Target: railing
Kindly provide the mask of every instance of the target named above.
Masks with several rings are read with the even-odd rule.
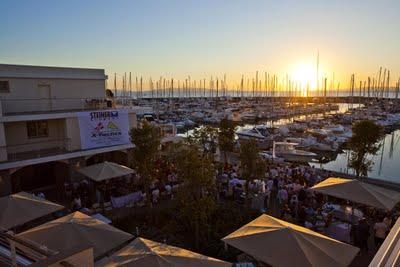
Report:
[[[33,263],[42,260],[46,258],[57,254],[58,252],[47,248],[40,245],[30,240],[25,239],[15,236],[12,232],[8,232],[4,229],[0,229],[0,266],[28,266]]]
[[[7,161],[14,161],[30,159],[39,158],[48,156],[52,156],[65,153],[66,152],[71,151],[70,147],[71,139],[57,139],[55,140],[51,140],[32,142],[21,144],[15,145],[11,145],[0,147],[1,149],[5,149],[7,153],[7,157],[8,157]]]
[[[8,115],[26,113],[32,114],[32,113],[55,112],[88,110],[105,109],[112,107],[112,101],[104,98],[41,98],[33,99],[26,98],[22,99],[1,99],[1,106],[3,115]]]

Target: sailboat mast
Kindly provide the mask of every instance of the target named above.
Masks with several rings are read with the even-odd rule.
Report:
[[[143,80],[141,75],[140,80],[140,97],[143,98]]]
[[[131,72],[129,72],[129,97],[132,98],[132,85],[131,76]]]
[[[319,50],[317,54],[316,70],[316,91],[318,95],[319,89]]]
[[[117,87],[116,82],[117,84],[116,79],[116,73],[114,73],[114,96],[116,99],[117,95]]]
[[[387,76],[386,91],[386,97],[389,98],[390,94],[390,72],[388,69]]]

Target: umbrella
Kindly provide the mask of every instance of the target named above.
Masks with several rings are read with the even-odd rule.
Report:
[[[232,233],[222,239],[226,243],[236,248],[267,264],[275,266],[348,266],[356,255],[359,249],[355,247],[317,233],[306,228],[283,221],[264,214]]]
[[[68,215],[41,225],[19,234],[18,236],[35,242],[44,245],[50,249],[59,251],[61,252],[77,246],[87,245],[93,247],[94,258],[96,258],[118,247],[132,238],[132,235],[122,231],[105,223],[79,212],[75,212]]]
[[[127,266],[160,267],[189,266],[193,267],[200,266],[233,266],[230,263],[196,253],[180,248],[156,242],[142,238],[136,238],[134,241],[114,254],[109,258],[102,260],[99,265],[108,267],[113,266]]]
[[[322,182],[312,187],[311,189],[317,192],[335,197],[340,198],[374,207],[383,209],[390,210],[400,201],[400,194],[399,192],[387,189],[371,184],[362,182],[358,180],[353,179],[333,178],[328,178]]]
[[[107,180],[113,178],[120,177],[134,173],[133,172],[133,170],[125,166],[117,164],[112,162],[106,162],[108,161],[101,163],[85,167],[79,170],[79,172],[93,180],[98,182],[100,181]]]
[[[0,227],[7,229],[18,226],[54,212],[63,209],[64,207],[55,203],[46,200],[25,192],[21,192],[14,194],[0,198]]]

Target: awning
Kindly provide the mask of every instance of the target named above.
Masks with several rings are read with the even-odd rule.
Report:
[[[222,239],[226,243],[242,251],[260,261],[270,265],[278,267],[307,266],[322,266],[327,267],[348,266],[352,261],[358,252],[358,248],[349,245],[315,232],[303,227],[283,221],[264,214],[232,233]]]
[[[7,229],[18,226],[44,216],[63,209],[64,207],[55,203],[49,201],[35,196],[29,193],[23,192],[18,193],[14,194],[0,198],[0,227]]]
[[[227,262],[195,253],[185,249],[156,242],[142,238],[136,238],[135,240],[125,247],[108,258],[104,259],[98,263],[98,266],[104,266],[108,267],[115,266],[155,267],[171,267],[178,266],[185,267],[183,266],[198,267],[209,266],[213,267],[232,266],[232,264]]]
[[[400,192],[395,191],[384,188],[373,184],[365,183],[355,179],[333,178],[329,178],[311,188],[311,189],[315,191],[323,194],[328,195],[358,203],[378,208],[387,210],[391,210],[400,200]]]
[[[35,242],[57,251],[63,251],[75,246],[88,245],[93,247],[94,257],[96,258],[123,244],[131,239],[133,236],[129,234],[80,212],[75,212],[68,215],[41,225],[19,234],[18,236]]]
[[[120,177],[131,174],[134,172],[131,168],[111,162],[105,162],[101,163],[82,168],[77,171],[81,173],[87,177],[97,182],[110,179],[113,178]]]

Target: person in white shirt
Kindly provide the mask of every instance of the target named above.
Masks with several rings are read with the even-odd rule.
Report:
[[[170,196],[172,192],[172,189],[171,185],[167,184],[168,185],[165,185],[166,194],[169,196]]]
[[[159,194],[160,193],[159,189],[156,189],[152,191],[152,199],[154,204],[156,204],[158,202]]]
[[[73,203],[74,201],[74,208],[77,210],[81,209],[82,206],[80,197],[78,196],[75,197]]]
[[[392,218],[391,220],[390,216],[386,216],[383,221],[387,226],[388,231],[391,227],[392,225]]]
[[[293,185],[293,189],[295,193],[296,191],[296,193],[301,190],[302,187],[298,182],[297,180]]]
[[[275,169],[271,169],[270,172],[270,176],[273,178],[278,175],[278,171]]]
[[[273,179],[269,179],[267,182],[267,186],[270,192],[271,190],[272,192],[273,186],[273,182],[274,184]]]
[[[383,242],[386,237],[386,234],[388,230],[386,223],[382,221],[383,222],[379,222],[375,223],[374,227],[375,235],[375,244],[377,247],[378,249],[382,244]]]
[[[264,204],[264,209],[267,210],[268,210],[269,206],[270,196],[271,192],[267,187],[264,194],[265,195]]]
[[[261,180],[260,185],[260,191],[261,193],[265,193],[266,191],[266,185],[264,180]]]
[[[277,196],[278,198],[279,204],[281,204],[281,205],[286,203],[288,199],[288,194],[286,189],[282,187],[278,192]]]

